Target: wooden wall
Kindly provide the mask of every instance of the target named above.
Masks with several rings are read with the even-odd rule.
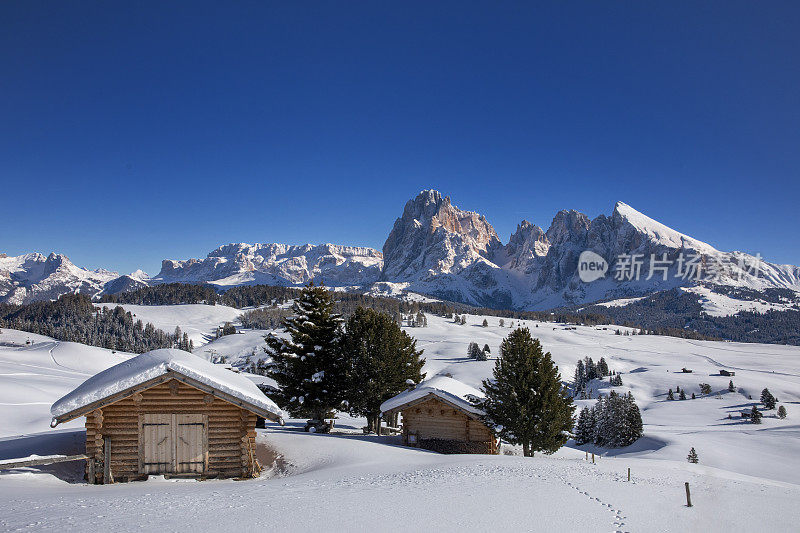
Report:
[[[208,461],[204,475],[212,477],[252,477],[258,467],[255,461],[255,433],[256,415],[239,407],[176,380],[170,380],[90,413],[86,418],[87,456],[96,458],[95,482],[103,482],[104,438],[111,438],[111,472],[115,481],[125,481],[142,477],[140,462],[140,415],[150,413],[207,414]],[[87,463],[87,471],[92,470]]]
[[[472,442],[487,442],[487,453],[494,453],[494,436],[490,429],[479,420],[473,418],[434,397],[424,402],[412,406],[402,411],[404,443],[408,444],[408,434],[416,434],[418,439],[439,439]]]

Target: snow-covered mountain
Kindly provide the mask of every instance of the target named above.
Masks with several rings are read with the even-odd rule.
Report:
[[[152,279],[150,283],[166,283],[173,282],[196,283],[204,282],[222,286],[231,286],[249,284],[264,284],[288,286],[305,284],[312,280],[334,286],[368,285],[377,281],[380,275],[382,263],[382,254],[373,248],[344,246],[329,244],[316,245],[256,244],[235,243],[222,246],[213,251],[204,259],[174,260],[163,260],[160,273]]]
[[[398,294],[405,290],[480,306],[526,310],[540,310],[612,300],[635,298],[679,287],[723,287],[729,297],[731,288],[747,289],[750,300],[754,291],[785,289],[800,292],[800,267],[770,263],[740,252],[724,252],[663,225],[619,201],[610,216],[601,215],[593,219],[575,210],[559,211],[547,230],[523,220],[504,246],[491,224],[480,214],[459,209],[437,191],[425,190],[407,202],[401,216],[396,220],[381,252],[371,248],[338,245],[232,244],[221,246],[202,259],[164,260],[160,273],[151,279],[141,271],[125,276],[102,270],[91,271],[73,266],[65,256],[33,254],[0,258],[0,300],[18,303],[55,298],[66,292],[117,293],[163,282],[208,283],[223,287],[247,284],[298,286],[313,280],[343,290],[358,290],[376,294]],[[580,278],[578,261],[584,251],[591,251],[607,263],[606,275],[589,283]]]
[[[93,295],[100,293],[108,282],[118,278],[119,274],[101,269],[93,270],[77,267],[64,255],[52,253],[46,257],[39,253],[31,253],[12,257],[0,253],[0,303],[25,304],[33,301],[55,299],[64,294],[78,292]]]
[[[384,248],[385,261],[382,280],[389,282],[407,282],[406,289],[471,304],[522,309],[545,309],[612,299],[641,296],[676,287],[691,287],[708,284],[759,290],[778,288],[800,291],[800,267],[772,264],[740,252],[722,252],[705,243],[673,230],[619,201],[610,216],[601,215],[591,221],[585,214],[572,210],[557,213],[547,231],[523,220],[506,245],[502,246],[495,231],[482,215],[458,209],[436,191],[424,191],[407,203],[402,217],[398,218]],[[579,257],[583,251],[592,251],[608,262],[608,273],[599,280],[582,282],[578,270]]]

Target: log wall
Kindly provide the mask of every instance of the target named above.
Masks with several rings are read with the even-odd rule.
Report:
[[[474,447],[470,449],[485,449],[484,453],[495,453],[494,435],[490,429],[482,422],[447,404],[435,398],[412,406],[402,411],[404,443],[409,444],[408,437],[411,433],[417,437],[417,443],[424,439],[433,439],[468,442],[485,443],[486,448]]]
[[[176,380],[170,380],[90,413],[86,418],[86,454],[97,462],[93,469],[87,464],[87,475],[94,470],[96,483],[103,482],[104,439],[110,438],[111,448],[111,473],[115,481],[125,481],[143,477],[140,431],[140,415],[146,413],[207,414],[208,461],[203,475],[211,477],[249,477],[255,474],[258,467],[255,461],[255,434],[256,415],[239,407]]]

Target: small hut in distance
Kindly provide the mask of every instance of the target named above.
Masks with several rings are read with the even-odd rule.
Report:
[[[494,454],[498,451],[497,443],[491,429],[485,425],[481,419],[483,412],[472,405],[471,399],[484,397],[480,391],[452,378],[444,376],[437,376],[388,400],[381,405],[383,415],[402,414],[402,438],[405,445],[427,449],[443,453],[471,453]]]
[[[247,378],[182,350],[164,349],[142,354],[99,373],[56,402],[51,409],[53,417],[52,426],[86,415],[87,481],[92,484],[143,479],[152,474],[197,477],[254,477],[261,470],[255,458],[255,429],[257,416],[283,424],[283,412]]]

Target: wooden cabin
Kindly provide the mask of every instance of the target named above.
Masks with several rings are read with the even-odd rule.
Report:
[[[152,474],[192,477],[244,478],[257,476],[261,469],[255,457],[255,427],[258,416],[282,424],[282,411],[246,377],[179,350],[156,350],[133,358],[97,374],[54,404],[51,410],[53,417],[52,427],[82,416],[86,417],[86,474],[88,483],[105,483],[143,479]]]
[[[498,446],[493,431],[481,421],[482,412],[471,404],[471,397],[479,398],[483,396],[480,391],[450,377],[437,376],[384,402],[381,407],[384,416],[400,413],[402,421],[402,438],[405,445],[427,449],[443,453],[471,453],[494,454],[498,453]]]

